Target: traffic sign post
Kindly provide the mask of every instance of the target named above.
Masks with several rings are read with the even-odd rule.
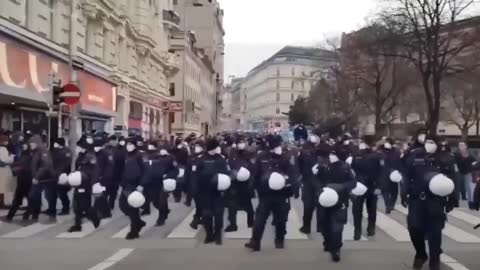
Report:
[[[71,106],[76,104],[79,102],[81,95],[80,89],[77,85],[70,83],[68,83],[62,87],[63,91],[60,95],[61,98],[63,98],[64,103],[69,105]]]

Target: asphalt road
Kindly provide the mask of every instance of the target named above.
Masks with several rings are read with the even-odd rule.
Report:
[[[300,201],[293,201],[293,208],[289,215],[286,249],[278,250],[273,247],[273,228],[268,225],[263,239],[261,252],[253,253],[242,247],[250,236],[250,231],[246,226],[245,214],[239,213],[239,232],[225,234],[224,245],[203,245],[204,232],[200,230],[194,231],[188,227],[194,209],[180,204],[170,203],[172,211],[166,224],[161,227],[154,227],[155,215],[143,217],[147,222],[147,228],[143,231],[140,239],[129,241],[123,239],[127,230],[128,220],[117,209],[112,219],[104,221],[96,231],[90,224],[84,224],[82,233],[72,234],[64,233],[72,223],[73,215],[59,219],[56,224],[46,224],[43,218],[36,224],[18,222],[0,224],[0,270],[57,270],[129,270],[139,268],[146,270],[153,269],[172,270],[197,269],[267,270],[290,269],[301,270],[305,269],[358,270],[386,269],[391,270],[410,269],[414,253],[406,231],[405,220],[406,209],[400,207],[390,215],[383,214],[383,203],[379,201],[376,236],[371,238],[363,237],[361,241],[353,241],[353,231],[351,216],[344,232],[344,247],[342,251],[342,261],[337,264],[331,262],[329,255],[323,252],[321,234],[313,233],[308,237],[298,232],[301,223],[302,207]],[[480,270],[480,231],[472,230],[473,224],[480,223],[480,214],[471,212],[463,208],[453,211],[444,232],[444,244],[443,269],[464,270]]]

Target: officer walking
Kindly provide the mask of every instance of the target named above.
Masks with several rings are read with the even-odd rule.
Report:
[[[206,143],[206,153],[199,159],[197,167],[191,170],[197,172],[198,180],[198,194],[202,211],[202,216],[201,220],[206,232],[206,237],[204,243],[208,244],[214,242],[218,245],[222,244],[222,239],[223,223],[225,203],[225,192],[230,186],[229,172],[227,162],[221,154],[221,150],[219,142],[215,139],[211,138]]]
[[[64,177],[69,174],[71,170],[72,156],[70,149],[67,147],[65,147],[65,138],[58,138],[54,141],[52,152],[52,156],[54,171],[54,179],[60,179],[60,177]],[[67,182],[62,181],[58,181],[56,185],[56,193],[62,204],[62,209],[59,215],[68,215],[70,212],[70,200],[68,194],[71,188]]]
[[[390,214],[394,207],[396,203],[398,195],[399,183],[403,178],[402,174],[404,170],[401,159],[401,154],[399,150],[394,147],[394,143],[392,139],[387,138],[385,142],[381,145],[379,150],[382,156],[382,160],[384,161],[384,166],[381,182],[381,186],[382,194],[386,208],[386,213]]]
[[[247,225],[249,228],[253,226],[254,214],[253,206],[251,201],[253,192],[252,187],[252,183],[254,166],[252,154],[246,150],[247,142],[245,136],[239,135],[236,140],[236,148],[230,150],[230,155],[228,161],[232,174],[232,186],[229,190],[228,215],[229,225],[224,231],[229,232],[238,231],[237,220],[237,210],[244,210],[247,214]]]
[[[284,240],[286,232],[286,225],[289,209],[289,199],[294,193],[296,187],[295,178],[293,167],[289,160],[284,158],[282,154],[282,137],[270,134],[265,137],[265,145],[269,152],[262,152],[257,158],[254,171],[254,186],[258,193],[259,199],[259,203],[255,212],[254,226],[252,232],[252,236],[250,240],[245,246],[253,251],[259,251],[261,248],[261,241],[264,231],[266,222],[270,214],[273,213],[273,218],[275,221],[275,247],[279,249],[284,249]]]
[[[402,192],[402,205],[408,208],[407,224],[412,243],[416,252],[413,264],[413,269],[421,269],[424,263],[428,260],[428,256],[425,245],[425,241],[428,241],[430,254],[429,265],[431,270],[440,270],[440,256],[442,252],[441,246],[442,238],[442,231],[445,225],[446,217],[445,211],[448,212],[454,208],[456,202],[455,198],[446,196],[453,194],[454,185],[452,180],[441,174],[436,153],[437,149],[437,141],[435,137],[427,135],[425,131],[421,130],[417,134],[417,139],[415,144],[404,158],[406,171]]]
[[[113,153],[104,149],[105,141],[105,137],[101,135],[94,136],[94,149],[97,161],[96,166],[96,170],[98,170],[97,179],[95,179],[95,182],[100,184],[100,186],[106,189],[95,194],[94,207],[99,215],[100,219],[108,218],[112,217],[111,210],[109,206],[108,200],[108,196],[106,188],[112,185],[114,170],[114,158]]]
[[[114,164],[112,179],[109,186],[106,186],[106,190],[108,197],[108,201],[110,209],[114,210],[115,203],[117,196],[120,182],[123,174],[125,163],[126,151],[125,147],[126,143],[125,137],[122,136],[117,139],[116,135],[109,136],[109,142],[105,149],[109,155],[113,154]]]
[[[205,152],[205,142],[202,140],[196,140],[194,146],[194,150],[192,154],[189,158],[186,169],[186,174],[189,192],[193,199],[195,204],[195,213],[192,222],[190,223],[190,227],[196,230],[201,222],[202,213],[202,209],[201,202],[199,194],[199,187],[198,183],[199,181],[197,168],[198,164]]]
[[[365,138],[364,140],[359,143],[358,151],[354,154],[351,166],[355,173],[358,181],[367,187],[367,192],[361,196],[352,196],[352,212],[354,220],[354,240],[358,241],[361,237],[362,231],[363,207],[365,202],[368,216],[367,236],[374,236],[375,234],[378,194],[381,194],[379,182],[383,168],[384,163],[379,154],[371,149]]]

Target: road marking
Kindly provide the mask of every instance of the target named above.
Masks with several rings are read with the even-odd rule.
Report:
[[[455,218],[463,221],[471,225],[475,225],[480,224],[480,218],[476,216],[456,209],[454,210],[453,210],[447,215],[452,216]]]
[[[36,234],[54,227],[65,222],[71,218],[69,217],[58,217],[56,222],[54,223],[49,224],[35,223],[28,226],[23,227],[19,229],[6,234],[1,237],[3,238],[24,238],[32,236]]]
[[[285,235],[285,239],[300,240],[309,240],[308,236],[304,234],[299,231],[302,225],[295,209],[293,208],[289,211],[288,216],[288,220],[286,226],[287,234]]]
[[[227,239],[250,239],[251,237],[251,228],[248,228],[247,219],[247,213],[243,211],[237,211],[237,222],[238,230],[234,232],[228,232],[224,233],[224,238]]]
[[[440,259],[442,263],[443,263],[449,267],[453,270],[468,270],[470,269],[466,267],[457,261],[453,258],[445,254],[441,254]]]
[[[156,223],[158,216],[158,211],[152,211],[151,214],[142,218],[146,223],[146,224],[142,229],[139,234],[140,235],[142,235],[147,231],[153,227]],[[129,224],[120,231],[111,237],[114,238],[125,238],[128,233],[130,230],[130,224]]]
[[[445,226],[443,230],[441,231],[443,232],[441,233],[457,242],[464,243],[480,243],[480,238],[473,234],[469,233],[450,224],[446,222],[445,221]],[[402,206],[396,205],[395,209],[405,215],[408,215],[408,209]]]
[[[166,237],[168,238],[187,239],[191,239],[195,238],[199,231],[199,229],[195,230],[190,227],[190,223],[192,220],[195,213],[195,209],[193,209],[182,221],[179,225],[175,227],[173,231]]]
[[[88,269],[89,270],[104,270],[112,266],[127,257],[130,253],[134,251],[134,249],[132,248],[124,248],[119,250],[114,254],[100,263]]]
[[[73,233],[65,232],[60,234],[56,236],[56,238],[73,239],[83,238],[89,235],[95,231],[96,229],[90,221],[89,221],[82,223],[82,231],[78,232],[71,232]],[[115,218],[109,218],[105,219],[102,219],[99,228],[104,226],[112,221]]]
[[[410,236],[408,230],[401,224],[397,221],[392,218],[389,217],[381,212],[377,211],[377,215],[376,226],[377,226],[387,234],[391,237],[398,242],[410,242]]]
[[[343,240],[346,241],[354,241],[354,227],[351,223],[347,222],[344,226],[343,235]],[[366,238],[362,235],[359,241],[367,241],[367,238]]]

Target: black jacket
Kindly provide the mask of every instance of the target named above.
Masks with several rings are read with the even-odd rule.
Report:
[[[319,163],[319,172],[317,175],[319,182],[322,183],[322,187],[329,187],[333,189],[338,193],[339,197],[339,202],[342,203],[348,204],[348,201],[351,190],[355,188],[357,180],[350,166],[343,161],[339,161],[334,163],[324,163],[326,162]]]
[[[253,184],[258,193],[260,198],[274,197],[287,198],[293,196],[294,192],[298,187],[298,183],[296,177],[294,168],[295,160],[288,159],[281,155],[277,155],[269,152],[262,152],[257,158],[254,171],[255,175]],[[280,190],[273,190],[269,188],[268,182],[271,174],[275,172],[278,173],[286,177],[286,186]]]
[[[143,186],[153,185],[160,186],[164,183],[162,181],[165,179],[175,179],[178,174],[178,170],[177,165],[173,156],[171,155],[167,155],[163,156],[155,152],[156,153],[150,153],[144,157],[144,164],[145,172],[142,179],[141,184]]]
[[[55,181],[54,174],[54,170],[51,156],[48,150],[42,148],[38,148],[32,151],[32,158],[31,169],[33,178],[41,182],[48,182]]]
[[[144,172],[144,165],[142,155],[139,151],[135,150],[132,152],[127,153],[125,161],[125,168],[124,172],[122,176],[121,186],[124,190],[128,191],[132,191],[136,189],[140,185]]]
[[[196,170],[197,171],[198,187],[198,191],[200,196],[204,198],[213,198],[221,196],[222,192],[218,191],[216,186],[214,182],[214,178],[218,174],[223,174],[230,175],[226,159],[220,154],[211,155],[207,153],[208,154],[204,154],[199,158]]]
[[[64,173],[69,174],[71,170],[72,155],[70,151],[67,147],[64,147],[60,148],[56,148],[52,149],[51,153],[52,155],[53,165],[55,173],[55,177],[57,180],[59,176]]]

